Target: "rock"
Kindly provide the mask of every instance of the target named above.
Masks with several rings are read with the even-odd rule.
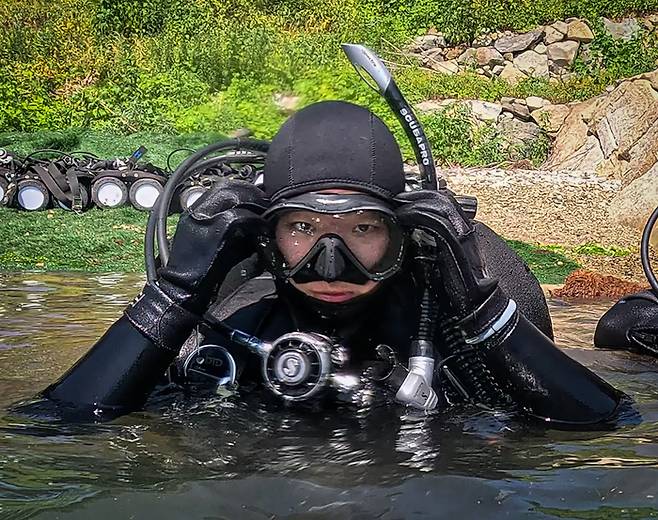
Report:
[[[540,43],[535,46],[534,51],[540,54],[545,54],[547,51],[547,46],[542,43]]]
[[[611,157],[611,171],[615,164],[613,158],[625,159],[619,161],[620,169],[619,167],[620,177],[626,182],[630,182],[639,177],[645,172],[652,167],[658,156],[658,121],[655,121],[638,140],[627,150],[619,150],[616,154]]]
[[[535,96],[528,96],[525,101],[528,108],[531,112],[538,109],[551,104],[549,101],[543,98]]]
[[[505,118],[500,120],[496,127],[499,132],[508,143],[515,145],[521,145],[538,138],[541,134],[541,130],[539,126],[531,122],[525,122],[512,118]]]
[[[514,66],[520,71],[530,76],[547,78],[549,74],[548,63],[548,59],[547,55],[543,55],[531,50],[522,53],[514,58]]]
[[[282,112],[286,114],[291,114],[296,111],[298,107],[301,100],[300,96],[289,95],[281,93],[275,93],[273,96],[273,101],[276,107]]]
[[[552,26],[548,26],[545,30],[544,35],[544,41],[546,45],[549,45],[561,41],[565,38],[565,34],[559,31]]]
[[[492,121],[496,122],[502,111],[502,106],[498,104],[479,100],[469,100],[463,103],[469,107],[472,116],[476,119],[483,122]]]
[[[427,50],[435,48],[442,48],[446,46],[446,42],[444,37],[440,34],[428,34],[416,37],[410,47],[413,51],[420,51]]]
[[[528,77],[511,63],[507,63],[504,68],[499,75],[499,77],[507,82],[512,86],[527,78]]]
[[[472,44],[473,47],[484,47],[491,46],[493,42],[493,40],[492,36],[487,34],[477,36],[473,41]]]
[[[618,143],[607,118],[603,117],[599,122],[597,126],[596,133],[602,148],[604,158],[607,159],[612,155],[612,153],[618,149]]]
[[[563,21],[556,21],[556,22],[548,26],[566,36],[568,32],[568,23],[567,23]]]
[[[505,68],[503,65],[495,65],[492,69],[491,71],[493,75],[497,76],[500,75]]]
[[[641,30],[640,24],[638,22],[635,18],[626,18],[619,22],[615,22],[603,17],[603,21],[606,32],[614,39],[628,41],[634,38]]]
[[[585,143],[577,149],[570,153],[566,159],[553,167],[551,165],[551,159],[546,163],[545,167],[552,170],[556,169],[561,170],[575,170],[583,172],[590,172],[595,173],[604,158],[599,141],[594,135],[588,135],[586,139]],[[551,153],[551,158],[553,157],[553,153]]]
[[[516,52],[520,52],[527,49],[541,38],[543,34],[543,30],[536,30],[527,33],[516,35],[502,37],[495,42],[494,47],[501,53]]]
[[[457,63],[453,60],[447,60],[449,61],[438,62],[440,61],[433,62],[429,64],[430,68],[435,71],[444,74],[448,75],[452,75],[460,72],[460,68]]]
[[[457,58],[465,51],[467,47],[463,45],[459,46],[446,49],[445,50],[444,55],[447,61],[448,60],[452,60]]]
[[[642,231],[650,215],[658,205],[658,162],[653,167],[640,177],[621,190],[611,201],[608,210],[611,219],[616,222],[632,227]],[[658,246],[658,234],[654,231],[651,242],[654,246]]]
[[[616,157],[633,164],[633,171],[622,166],[621,170],[614,167],[607,173],[621,175],[624,182],[629,182],[649,169],[658,155],[658,141],[652,143],[648,141],[655,137],[654,129],[658,126],[658,93],[652,87],[648,80],[625,81],[617,87],[614,92],[607,96],[604,103],[596,112],[593,117],[593,121],[597,123],[605,116],[618,147]]]
[[[610,93],[573,105],[570,113],[556,137],[553,150],[548,162],[550,169],[572,168],[579,167],[596,170],[597,174],[620,179],[625,183],[630,183],[652,168],[658,156],[658,94],[648,79],[635,79],[622,82]],[[593,167],[593,160],[599,160],[599,164]],[[596,138],[597,144],[589,138]]]
[[[463,65],[475,65],[477,62],[476,53],[477,55],[477,50],[473,48],[467,48],[456,60],[458,64]]]
[[[533,111],[531,111],[531,116],[539,126],[547,132],[553,134],[558,132],[572,109],[567,105],[559,104],[557,105],[548,105]]]
[[[594,35],[589,27],[584,21],[580,20],[573,20],[568,24],[567,37],[569,40],[573,40],[586,43],[590,42],[594,39]]]
[[[517,118],[524,120],[530,119],[530,113],[526,105],[524,100],[506,97],[501,98],[501,103],[503,110],[508,112],[512,114]]]
[[[548,58],[558,67],[563,68],[571,66],[577,54],[579,46],[579,42],[570,40],[550,44],[547,49]]]
[[[443,53],[442,49],[430,49],[422,52],[421,57],[423,65],[427,66],[431,66],[431,63],[436,62],[440,62],[444,61]]]
[[[654,89],[654,90],[658,90],[658,69],[654,70],[654,71],[642,74],[637,78],[640,79],[644,79],[649,81]]]
[[[497,51],[494,47],[478,47],[475,52],[475,58],[478,64],[478,65],[482,66],[486,65],[490,66],[497,65],[502,65],[505,61],[501,53]]]
[[[509,52],[510,53],[504,53],[503,56],[506,61],[513,61],[514,56],[513,53]]]
[[[438,101],[440,100],[426,100],[421,102],[414,105],[415,109],[420,112],[434,112],[439,111],[444,109],[447,105],[444,100]]]

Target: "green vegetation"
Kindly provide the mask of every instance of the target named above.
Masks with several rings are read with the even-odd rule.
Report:
[[[153,134],[146,132],[140,132],[128,135],[124,135],[102,131],[70,129],[61,131],[17,132],[0,133],[0,147],[4,147],[24,156],[38,149],[55,149],[67,152],[78,150],[92,153],[101,158],[127,157],[143,144],[149,149],[143,159],[161,167],[166,167],[167,158],[171,152],[181,148],[197,149],[225,137],[221,134],[210,132],[178,135],[164,134]],[[171,156],[171,166],[174,167],[185,157],[186,153],[182,151]]]
[[[95,208],[80,215],[59,210],[40,212],[22,212],[0,207],[0,270],[17,270],[32,269],[49,271],[64,270],[73,270],[107,272],[140,272],[144,270],[143,251],[143,238],[148,214],[129,208],[102,211]],[[580,266],[564,255],[563,251],[552,251],[545,248],[517,241],[509,241],[511,245],[528,264],[541,283],[561,283],[567,275]],[[170,227],[176,226],[173,219]]]
[[[563,247],[559,246],[546,246],[534,245],[514,240],[507,240],[508,243],[526,263],[535,275],[542,283],[553,284],[558,284],[563,283],[565,278],[572,272],[580,267],[578,263],[567,256],[567,253]]]
[[[152,140],[135,137],[151,148],[168,141],[164,136],[186,134],[225,134],[241,126],[252,129],[256,137],[269,138],[286,116],[273,103],[274,92],[300,95],[302,105],[321,99],[338,98],[369,105],[394,128],[398,126],[380,98],[364,86],[340,51],[340,42],[351,41],[368,44],[394,65],[397,79],[410,101],[446,97],[494,100],[504,96],[538,95],[557,101],[584,99],[601,92],[610,81],[652,69],[658,57],[657,37],[642,32],[629,42],[617,42],[604,35],[598,18],[658,11],[658,0],[539,0],[531,3],[524,0],[387,0],[379,3],[373,0],[195,0],[65,0],[53,3],[46,0],[7,0],[0,5],[0,132],[34,132],[69,130],[69,139],[79,138],[82,147],[85,135],[124,135],[153,136]],[[421,70],[399,52],[413,37],[432,27],[445,33],[453,43],[466,42],[487,31],[508,29],[520,31],[571,16],[588,17],[597,34],[588,58],[574,65],[574,78],[563,84],[531,79],[513,87],[500,80],[491,80],[471,74],[448,76]],[[527,158],[540,163],[547,150],[543,143],[532,144],[527,150],[509,149],[492,129],[473,130],[462,113],[448,113],[423,116],[437,156],[444,163],[471,165]],[[10,140],[10,145],[27,150],[41,136]],[[399,142],[407,142],[400,131]]]

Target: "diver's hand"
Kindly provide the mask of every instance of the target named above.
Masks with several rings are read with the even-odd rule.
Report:
[[[477,343],[490,338],[513,317],[515,306],[498,286],[497,281],[487,277],[485,271],[474,228],[452,195],[444,191],[421,190],[398,195],[396,201],[402,203],[396,212],[399,223],[410,230],[420,230],[430,235],[437,250],[435,262],[438,271],[435,285],[441,288],[441,296],[448,299],[451,311],[458,320],[465,333],[468,342]],[[419,238],[417,233],[411,237]]]
[[[126,315],[133,325],[156,344],[177,351],[202,314],[206,311],[217,289],[232,267],[255,252],[256,237],[264,230],[265,225],[259,214],[267,207],[267,200],[260,189],[248,182],[231,180],[217,185],[206,193],[190,210],[182,215],[173,238],[169,262],[158,271],[158,278],[154,284],[147,284],[142,293],[126,311]]]

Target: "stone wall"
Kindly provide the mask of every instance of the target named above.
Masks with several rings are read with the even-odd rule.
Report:
[[[408,51],[419,57],[423,66],[441,73],[453,74],[469,70],[488,77],[499,77],[514,84],[528,77],[536,77],[561,80],[568,80],[571,76],[570,69],[577,57],[589,60],[589,46],[595,36],[586,21],[574,18],[559,21],[549,25],[539,27],[526,33],[516,34],[509,31],[488,34],[480,36],[470,45],[449,46],[442,34],[431,30],[425,35],[417,37],[409,47]],[[651,32],[658,26],[658,13],[642,19],[629,18],[616,22],[603,18],[605,30],[615,38],[628,40],[637,34],[642,27]]]

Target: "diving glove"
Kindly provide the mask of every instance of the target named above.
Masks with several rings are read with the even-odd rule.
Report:
[[[474,227],[450,192],[422,190],[398,195],[396,201],[403,204],[396,211],[399,224],[414,231],[411,237],[423,248],[429,247],[436,250],[435,263],[439,280],[432,285],[441,288],[442,296],[447,299],[451,314],[455,317],[469,344],[481,343],[495,336],[515,316],[516,304],[506,296],[495,279],[487,278],[480,252]]]
[[[146,285],[142,292],[126,310],[125,314],[130,323],[157,346],[177,352],[208,307],[216,292],[231,268],[255,252],[257,236],[264,231],[264,223],[259,215],[267,207],[267,201],[261,190],[252,184],[244,181],[231,180],[216,186],[208,192],[181,217],[172,241],[171,253],[167,265],[160,268],[155,283]]]

